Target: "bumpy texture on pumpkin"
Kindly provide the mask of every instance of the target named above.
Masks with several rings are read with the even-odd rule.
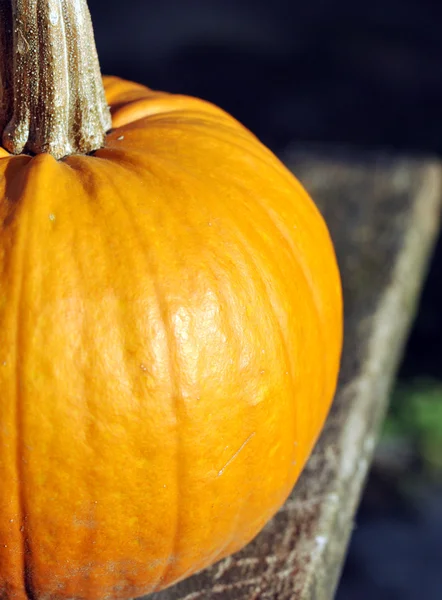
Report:
[[[140,595],[168,585],[233,552],[251,540],[285,500],[302,469],[323,424],[335,391],[342,340],[341,287],[334,253],[324,221],[300,184],[254,136],[221,110],[199,100],[153,92],[141,86],[110,78],[104,80],[115,126],[102,149],[93,156],[73,156],[58,162],[48,155],[12,157],[2,149],[0,164],[0,598],[23,600],[27,594],[39,598],[114,599]]]

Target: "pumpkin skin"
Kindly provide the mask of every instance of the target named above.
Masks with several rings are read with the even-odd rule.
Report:
[[[323,425],[335,391],[342,343],[342,303],[339,273],[328,231],[314,204],[294,177],[253,135],[223,111],[200,100],[154,92],[142,86],[113,78],[103,79],[115,126],[102,149],[91,156],[71,156],[58,162],[47,154],[15,157],[2,150],[0,164],[0,432],[0,597],[8,599],[43,598],[101,599],[134,597],[161,589],[240,549],[251,540],[284,502],[302,470]]]

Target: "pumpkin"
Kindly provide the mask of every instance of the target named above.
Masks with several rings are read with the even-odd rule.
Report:
[[[0,164],[0,559],[0,597],[5,600],[130,598],[161,589],[239,550],[255,536],[282,505],[299,476],[321,430],[335,392],[342,341],[342,308],[340,280],[333,247],[324,221],[302,186],[271,152],[231,116],[203,100],[158,92],[111,76],[102,81],[112,117],[112,130],[93,111],[108,109],[100,100],[103,88],[83,81],[91,72],[78,67],[60,70],[60,57],[49,26],[59,21],[76,34],[78,65],[85,56],[95,65],[86,4],[40,2],[47,12],[35,9],[35,1],[16,0],[3,36],[11,46],[3,50],[3,82],[8,65],[15,95],[8,97]],[[47,43],[31,56],[16,51],[23,21],[29,45]],[[39,87],[26,79],[32,60],[39,68]],[[69,154],[59,156],[62,126],[69,135]],[[80,134],[98,125],[103,124],[103,137]],[[73,86],[82,101],[68,108]],[[70,89],[48,85],[68,77]],[[40,36],[37,42],[31,26],[33,17]],[[85,152],[92,137],[100,146]]]

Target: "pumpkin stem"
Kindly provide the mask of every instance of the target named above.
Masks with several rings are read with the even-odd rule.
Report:
[[[106,132],[111,128],[111,119],[104,92],[90,15],[86,0],[0,0],[0,131],[4,148],[14,154],[26,152],[35,154],[48,153],[58,159],[75,153],[87,154],[103,146]]]

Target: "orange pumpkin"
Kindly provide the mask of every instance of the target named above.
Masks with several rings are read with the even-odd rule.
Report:
[[[75,599],[127,598],[162,589],[248,544],[284,502],[302,470],[323,425],[335,391],[342,340],[342,314],[340,281],[332,244],[321,216],[297,180],[255,137],[225,112],[201,100],[161,93],[115,78],[104,78],[106,96],[111,109],[113,130],[106,135],[104,146],[90,155],[73,154],[59,160],[48,154],[13,156],[3,148],[0,163],[0,477],[0,597],[7,600],[27,598]]]

